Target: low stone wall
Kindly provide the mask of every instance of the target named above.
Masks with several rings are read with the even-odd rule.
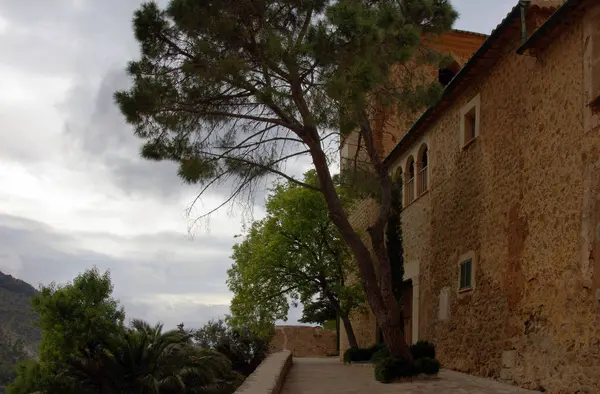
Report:
[[[285,378],[292,364],[292,353],[286,350],[279,352],[270,354],[244,382],[235,392],[235,394],[279,394],[284,384]]]
[[[335,331],[326,330],[320,327],[300,326],[275,326],[275,335],[270,345],[272,353],[284,350],[290,350],[294,357],[322,357],[331,356],[336,354],[336,345],[337,339]]]

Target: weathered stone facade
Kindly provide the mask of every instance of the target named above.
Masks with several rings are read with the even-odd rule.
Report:
[[[488,66],[473,67],[446,105],[410,131],[414,136],[397,146],[389,159],[394,171],[399,168],[405,172],[411,157],[417,161],[419,149],[426,143],[428,150],[426,191],[404,206],[402,217],[406,263],[418,265],[417,312],[417,337],[435,342],[444,367],[483,376],[503,379],[524,387],[556,393],[600,393],[600,262],[600,174],[600,126],[598,111],[590,103],[600,92],[600,41],[600,1],[574,1],[571,11],[561,13],[562,20],[545,29],[546,8],[526,14],[546,37],[523,54],[516,53],[522,44],[519,18],[504,21],[502,31],[490,39],[494,51],[480,61]],[[461,145],[461,110],[478,94],[479,114],[476,138]],[[466,260],[472,261],[472,284],[470,289],[459,290],[461,262]],[[366,324],[375,329],[372,317]],[[395,130],[395,134],[404,134],[407,130]],[[362,209],[360,218],[369,216]]]
[[[270,352],[279,352],[285,350],[291,351],[294,357],[325,357],[335,355],[337,350],[337,340],[335,331],[326,330],[320,327],[300,326],[275,326],[275,335],[270,344]]]

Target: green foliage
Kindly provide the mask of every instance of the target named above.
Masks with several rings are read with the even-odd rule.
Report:
[[[395,359],[390,357],[386,357],[379,360],[376,364],[374,370],[375,379],[382,383],[390,383],[397,377],[396,368],[397,364]]]
[[[268,353],[270,340],[273,332],[266,336],[257,336],[248,329],[240,327],[232,328],[226,325],[225,321],[219,320],[215,321],[213,320],[194,332],[194,340],[199,347],[212,350],[220,353],[227,357],[231,363],[234,371],[246,376],[250,375],[256,368],[266,357]]]
[[[383,359],[389,357],[390,355],[389,349],[388,349],[386,345],[373,353],[371,360],[373,363],[377,363]]]
[[[404,272],[404,254],[402,229],[400,215],[402,208],[402,187],[403,181],[401,173],[397,173],[393,178],[391,198],[392,206],[386,229],[386,245],[391,266],[392,276],[392,282],[395,296],[399,306],[401,308],[402,287]]]
[[[320,323],[336,317],[337,312],[345,316],[362,301],[362,293],[358,284],[343,286],[343,273],[352,270],[348,251],[338,232],[329,219],[326,202],[321,194],[290,182],[275,185],[266,203],[266,217],[262,220],[254,222],[242,242],[233,247],[233,257],[234,262],[228,273],[229,277],[227,283],[234,296],[231,302],[231,324],[247,326],[259,334],[270,329],[276,320],[286,320],[291,302],[295,304],[299,301],[305,305],[303,321]],[[304,181],[308,184],[317,185],[315,173],[311,171],[305,174]]]
[[[38,315],[43,336],[39,360],[28,360],[18,364],[16,380],[7,388],[9,394],[29,394],[33,392],[76,394],[108,393],[199,394],[211,393],[220,394],[233,393],[243,380],[243,376],[232,370],[231,362],[224,355],[213,350],[196,346],[193,340],[194,335],[181,324],[175,329],[164,332],[161,324],[152,326],[142,320],[133,320],[130,327],[123,325],[124,311],[112,297],[112,284],[108,273],[100,274],[95,268],[76,277],[71,284],[44,286],[32,301]]]
[[[111,392],[125,392],[135,387],[135,392],[168,393],[204,393],[208,392],[233,393],[237,387],[238,378],[231,370],[231,364],[223,354],[193,346],[191,334],[178,329],[163,332],[161,324],[151,326],[142,320],[133,320],[131,327],[123,330],[122,335],[116,336],[108,343],[88,347],[74,358],[68,361],[67,366],[62,375],[73,387],[77,387],[83,392],[98,393],[110,388]]]
[[[98,343],[108,341],[113,334],[120,331],[123,325],[124,311],[111,296],[113,290],[109,272],[101,273],[95,268],[78,275],[71,284],[59,285],[53,283],[40,289],[39,293],[32,298],[32,305],[39,318],[39,326],[43,335],[43,339],[40,345],[40,361],[46,363],[64,362],[77,352],[81,347],[87,345],[91,341]]]
[[[357,130],[369,141],[373,136],[371,126],[380,109],[395,114],[428,106],[441,90],[438,83],[409,77],[417,73],[413,63],[438,62],[424,46],[423,36],[449,30],[457,16],[448,0],[270,0],[206,1],[172,0],[163,10],[154,2],[143,3],[134,16],[133,29],[141,51],[139,59],[130,63],[127,70],[132,79],[131,89],[115,92],[115,98],[124,116],[144,143],[142,154],[146,159],[174,161],[179,165],[179,176],[186,182],[198,184],[201,197],[210,187],[227,187],[232,193],[223,204],[205,214],[211,213],[230,202],[248,202],[257,183],[271,174],[312,190],[321,191],[328,201],[328,211],[348,244],[352,244],[355,257],[370,286],[368,300],[383,299],[381,291],[370,277],[374,276],[374,260],[361,252],[366,246],[350,226],[328,167],[333,159],[337,159],[339,138]],[[268,293],[269,302],[259,299],[263,306],[258,310],[245,307],[243,302],[232,302],[233,317],[252,322],[255,326],[265,328],[288,308],[287,301]],[[298,180],[285,171],[301,156],[310,156],[319,175],[319,186]],[[412,70],[399,82],[395,72],[405,65]],[[376,153],[371,152],[371,168],[384,168]],[[384,170],[375,178],[380,188],[388,183]],[[271,285],[269,280],[251,289],[261,298],[260,290]],[[383,236],[383,224],[379,223],[372,231],[377,238]],[[253,229],[257,234],[270,225],[265,220]],[[240,291],[240,299],[248,299],[253,293]]]
[[[419,341],[410,346],[410,350],[413,357],[413,359],[427,358],[434,359],[436,358],[435,346],[431,343],[427,341],[423,340],[419,340]]]
[[[416,373],[423,373],[429,375],[434,375],[438,374],[441,367],[440,363],[438,360],[427,357],[424,357],[414,360],[414,365]]]
[[[383,383],[390,383],[397,379],[413,377],[419,373],[415,368],[413,362],[401,357],[388,357],[380,360],[375,366],[374,372],[376,380],[377,380]]]
[[[185,0],[171,0],[164,10],[154,2],[144,3],[134,15],[134,32],[141,51],[141,58],[130,63],[126,69],[134,81],[130,90],[117,92],[115,97],[126,120],[135,127],[136,134],[145,140],[142,156],[152,160],[170,160],[180,163],[179,175],[186,181],[212,187],[236,179],[233,196],[248,190],[248,186],[269,173],[281,175],[286,161],[301,155],[338,155],[324,148],[332,136],[326,130],[340,130],[344,134],[356,129],[364,116],[372,117],[372,103],[396,110],[413,110],[430,104],[440,93],[440,84],[414,80],[399,86],[390,72],[394,66],[414,60],[437,64],[439,57],[424,49],[421,34],[440,33],[450,28],[457,15],[447,0],[376,0],[310,0],[301,2],[288,0],[240,1],[216,0],[208,3]],[[310,140],[317,142],[310,152],[306,149]]]
[[[346,350],[343,356],[344,363],[361,362],[372,361],[373,356],[387,347],[382,344],[377,344],[367,348],[362,348],[352,347]]]
[[[327,322],[333,321],[334,326],[337,315],[335,306],[332,302],[325,299],[320,298],[310,302],[303,303],[303,307],[302,316],[299,322],[304,323],[312,323],[324,325]]]
[[[327,320],[322,324],[323,329],[331,331],[336,331],[337,329],[337,321],[335,320]]]
[[[411,346],[410,349],[413,357],[413,361],[407,360],[401,357],[394,357],[390,356],[389,350],[385,347],[374,353],[371,359],[375,364],[375,378],[382,383],[389,383],[397,379],[415,376],[421,374],[434,375],[438,374],[441,367],[439,361],[435,359],[435,348],[431,343],[421,340]]]

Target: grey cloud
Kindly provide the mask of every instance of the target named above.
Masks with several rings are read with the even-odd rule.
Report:
[[[83,82],[75,87],[62,107],[69,114],[65,127],[65,136],[81,149],[85,157],[109,168],[115,183],[128,194],[149,193],[164,198],[176,196],[192,188],[183,184],[177,173],[176,163],[147,161],[138,156],[142,141],[135,136],[131,127],[126,124],[122,115],[113,100],[114,92],[128,87],[128,79],[124,70],[114,69],[106,73],[97,92]]]
[[[95,74],[99,68],[118,62],[124,57],[137,53],[130,22],[134,11],[142,1],[136,0],[110,0],[98,1],[82,0],[78,1],[66,0],[45,1],[41,0],[0,0],[0,14],[7,20],[11,27],[3,40],[1,58],[3,62],[22,69],[44,74],[76,73],[89,76]]]
[[[177,175],[176,163],[145,161],[138,156],[142,141],[134,136],[132,128],[126,124],[113,99],[113,92],[129,87],[129,82],[124,69],[127,62],[137,56],[138,49],[133,37],[131,22],[133,12],[141,2],[133,0],[108,0],[100,2],[89,0],[59,0],[51,2],[40,0],[28,0],[22,1],[0,0],[0,15],[9,22],[11,27],[3,38],[1,46],[0,63],[27,72],[55,77],[62,76],[69,78],[73,84],[67,98],[59,107],[66,118],[63,149],[80,150],[80,156],[73,152],[64,155],[63,159],[72,156],[69,166],[83,165],[91,169],[108,168],[113,182],[128,195],[145,194],[167,199],[198,190],[194,186],[185,185]],[[28,164],[43,159],[36,148],[16,136],[10,139],[10,156]],[[266,188],[273,182],[272,177],[257,185],[251,202],[262,203],[266,195]],[[232,180],[209,192],[227,198],[235,188]],[[303,166],[291,161],[286,171],[296,174]],[[31,108],[23,108],[19,113],[29,113]],[[5,119],[3,127],[13,128]],[[38,130],[37,134],[42,135],[43,130]]]
[[[153,322],[162,321],[170,326],[183,321],[198,324],[223,315],[228,312],[228,306],[222,304],[223,295],[229,294],[225,282],[227,269],[230,265],[228,240],[212,238],[191,240],[187,237],[171,233],[161,233],[136,237],[119,237],[113,234],[61,234],[49,226],[27,219],[6,215],[0,215],[0,270],[5,270],[35,286],[52,282],[65,283],[86,269],[96,266],[101,270],[110,270],[116,297],[122,301],[129,317],[141,317]],[[157,252],[144,254],[134,259],[121,258],[81,248],[78,244],[78,239],[92,236],[109,238],[130,245],[133,250],[154,248]],[[197,247],[197,254],[177,254],[172,251],[192,251]],[[165,296],[176,301],[170,303],[162,300]],[[202,295],[203,302],[195,300],[196,295]],[[178,298],[191,301],[179,302]],[[215,301],[210,303],[211,294]],[[202,253],[205,249],[213,252]]]

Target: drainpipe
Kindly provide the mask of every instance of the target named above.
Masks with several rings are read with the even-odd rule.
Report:
[[[531,1],[529,0],[520,0],[519,2],[521,14],[521,27],[522,39],[522,43],[524,43],[527,41],[527,37],[526,16],[526,8],[530,6]]]

